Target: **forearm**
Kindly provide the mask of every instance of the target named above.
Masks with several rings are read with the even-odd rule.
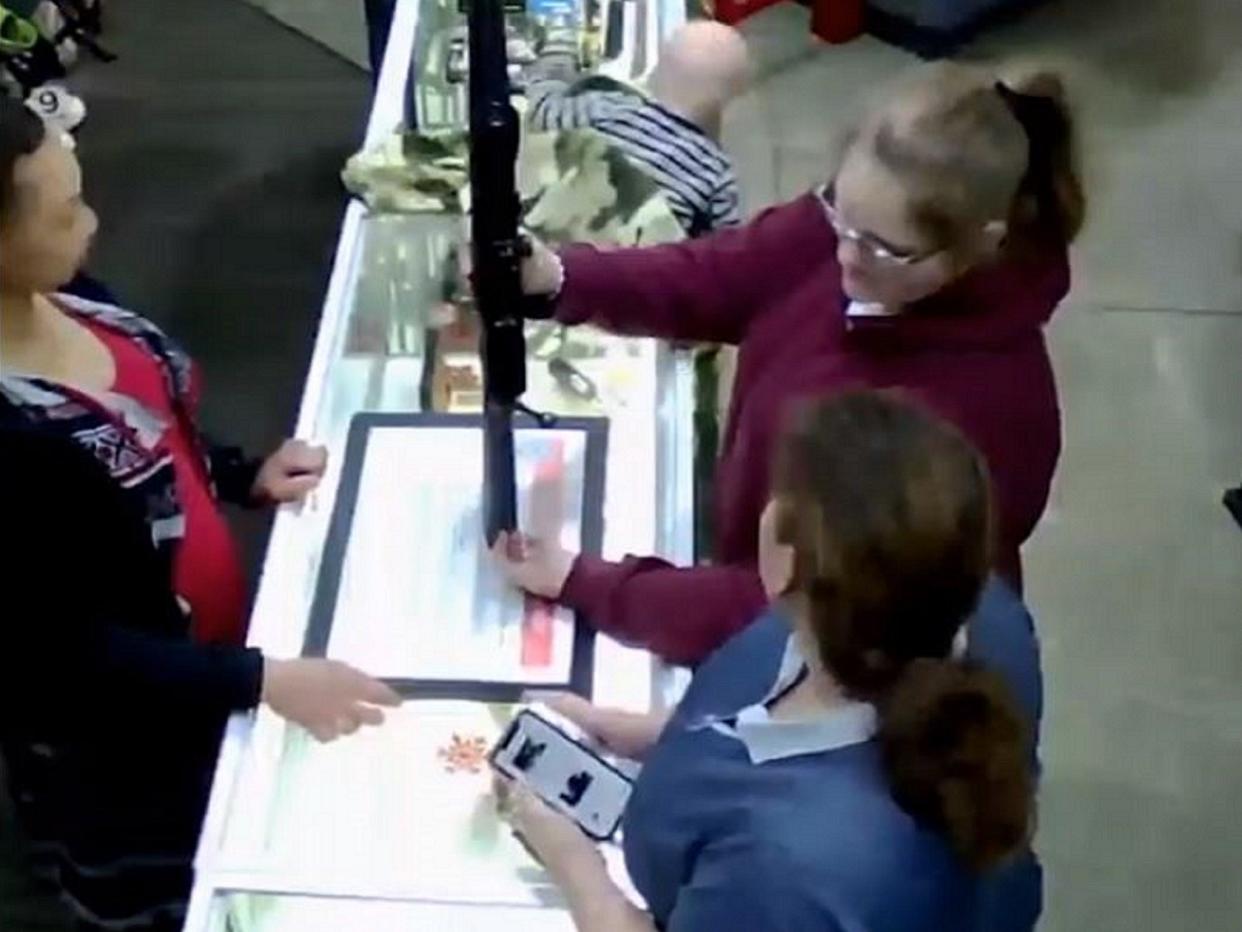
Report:
[[[570,246],[561,252],[565,276],[555,316],[566,325],[590,322],[617,333],[690,342],[740,344],[754,319],[779,302],[783,292],[796,286],[824,261],[820,244],[807,234],[821,221],[817,206],[802,199],[765,211],[745,226],[727,229],[686,242],[640,248],[601,250],[586,246]]]
[[[743,339],[751,309],[743,294],[730,290],[710,250],[703,247],[706,240],[649,247],[606,250],[584,245],[567,246],[560,252],[564,273],[555,315],[560,322],[571,325],[590,323],[620,335],[657,338],[681,342],[705,342],[738,345]]]
[[[645,713],[640,724],[640,736],[636,750],[641,751],[635,760],[641,761],[645,759],[647,753],[655,746],[672,716],[673,708],[668,708]]]
[[[94,635],[85,642],[76,659],[83,683],[94,685],[96,695],[110,697],[121,703],[129,701],[169,710],[195,711],[210,715],[249,710],[260,702],[264,660],[258,651],[230,646],[212,646],[150,635],[116,626],[100,626]]]
[[[583,614],[594,627],[624,643],[651,650],[665,660],[680,664],[696,664],[761,613],[768,603],[755,567],[741,565],[679,568],[655,558],[628,557],[619,564],[584,555],[577,559],[559,601]]]
[[[569,865],[560,879],[562,889],[578,932],[655,932],[656,927],[650,915],[634,906],[612,881],[600,859],[591,857]]]

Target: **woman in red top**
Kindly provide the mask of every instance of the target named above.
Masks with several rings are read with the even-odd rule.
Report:
[[[326,464],[325,450],[290,440],[264,462],[248,461],[235,449],[208,446],[194,422],[197,388],[193,364],[153,324],[119,308],[56,293],[81,267],[97,229],[97,217],[84,201],[80,166],[73,152],[30,111],[0,94],[0,428],[49,440],[90,456],[144,525],[166,588],[155,594],[180,607],[179,634],[193,634],[198,644],[188,650],[176,639],[135,647],[127,633],[98,660],[149,677],[154,695],[184,669],[204,675],[204,694],[229,697],[235,706],[248,709],[262,701],[325,741],[380,719],[375,703],[394,704],[400,699],[387,687],[341,664],[319,659],[280,660],[243,648],[246,606],[244,576],[217,495],[238,503],[257,505],[299,501],[319,483]],[[38,601],[29,574],[6,574],[0,605]],[[140,619],[108,617],[78,620],[94,635]],[[109,567],[116,555],[100,553],[98,563]],[[7,490],[14,495],[39,497],[31,490]],[[0,446],[0,456],[15,456],[9,446]],[[79,519],[92,524],[97,516],[84,512]]]
[[[542,541],[505,542],[498,555],[516,584],[579,610],[603,631],[677,662],[694,663],[757,615],[765,600],[755,568],[756,526],[768,496],[774,443],[791,402],[852,386],[901,388],[961,428],[987,458],[997,496],[996,569],[1020,586],[1020,550],[1045,508],[1060,449],[1059,405],[1042,329],[1070,287],[1067,248],[1082,223],[1085,202],[1074,169],[1072,124],[1056,77],[1045,75],[1007,84],[963,66],[936,64],[905,82],[850,135],[831,183],[790,203],[772,208],[741,229],[684,244],[607,252],[575,245],[557,255],[538,245],[522,272],[528,293],[557,295],[557,318],[568,324],[592,322],[618,333],[738,345],[738,366],[716,481],[716,564],[680,569],[654,558],[629,557],[619,563],[565,553]]]
[[[134,454],[156,465],[171,463],[175,506],[152,528],[154,541],[169,544],[173,588],[192,619],[194,636],[204,643],[242,644],[246,638],[247,587],[235,544],[217,498],[217,492],[242,505],[296,503],[317,485],[327,463],[324,449],[289,440],[264,462],[247,461],[234,448],[207,448],[193,422],[198,398],[197,369],[151,324],[118,308],[53,293],[58,283],[69,280],[80,265],[97,227],[96,216],[83,202],[77,160],[50,135],[30,158],[24,177],[11,177],[12,194],[4,197],[26,206],[25,225],[6,224],[0,268],[3,304],[0,310],[0,361],[6,389],[20,396],[35,387],[81,404],[122,431],[133,426]],[[58,415],[44,418],[46,425],[66,424],[70,419]],[[187,369],[183,382],[173,370],[180,361]],[[111,448],[102,442],[95,444],[96,453]],[[32,404],[25,407],[33,412],[49,406]]]
[[[216,498],[214,480],[207,469],[211,458],[202,456],[197,435],[178,409],[158,360],[129,335],[109,326],[102,317],[82,316],[82,303],[66,295],[54,299],[62,310],[75,317],[111,356],[115,375],[109,391],[139,403],[146,411],[157,416],[162,425],[156,445],[172,458],[177,496],[184,515],[184,532],[173,563],[173,589],[189,608],[195,638],[202,642],[241,644],[246,636],[247,585],[232,533]],[[287,441],[257,472],[241,503],[254,505],[298,502],[317,484],[325,466],[325,450],[297,441]]]
[[[401,703],[390,687],[340,662],[319,658],[278,659],[240,645],[244,632],[244,586],[234,547],[216,496],[248,504],[296,501],[317,484],[324,467],[324,451],[294,441],[261,464],[204,441],[194,422],[197,392],[192,362],[152,324],[119,308],[56,293],[79,269],[96,229],[96,217],[83,200],[81,170],[71,150],[30,111],[0,93],[0,509],[7,540],[0,597],[0,748],[26,830],[47,851],[58,890],[76,913],[75,929],[180,930],[192,875],[191,868],[224,719],[262,704],[325,741],[383,721],[383,707]]]

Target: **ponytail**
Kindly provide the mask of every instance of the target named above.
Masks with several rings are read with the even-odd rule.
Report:
[[[914,819],[945,836],[964,861],[981,870],[991,867],[1022,848],[1029,839],[1032,821],[1032,782],[1027,729],[1000,679],[975,667],[952,661],[918,659],[909,664],[880,703],[879,741],[895,799]]]
[[[997,82],[996,89],[1026,133],[1029,144],[1029,157],[1027,169],[1021,181],[1009,221],[1011,232],[1021,241],[1071,243],[1080,231],[1085,219],[1086,197],[1078,174],[1075,129],[1060,77],[1048,72],[1041,72],[1011,83]]]
[[[958,431],[893,393],[848,392],[811,404],[786,430],[776,468],[776,542],[793,548],[792,592],[799,596],[822,666],[847,696],[874,704],[880,717],[877,738],[894,800],[918,823],[944,837],[965,863],[983,870],[1022,848],[1028,839],[1032,806],[1031,745],[1025,721],[997,676],[948,659],[957,634],[978,603],[990,566],[991,493],[982,459]]]

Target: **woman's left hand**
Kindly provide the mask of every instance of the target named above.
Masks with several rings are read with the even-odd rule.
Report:
[[[537,797],[525,786],[517,782],[502,781],[498,779],[496,790],[502,813],[512,826],[514,831],[559,885],[565,887],[572,883],[572,873],[596,865],[601,872],[606,872],[602,856],[595,845],[571,819],[552,808]]]
[[[327,448],[312,445],[300,440],[286,440],[277,451],[264,462],[256,478],[252,491],[252,496],[256,502],[263,504],[283,504],[300,502],[319,485],[326,470],[327,462]]]

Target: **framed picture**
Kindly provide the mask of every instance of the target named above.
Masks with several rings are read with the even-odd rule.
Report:
[[[364,414],[353,419],[302,654],[342,660],[385,680],[407,698],[469,699],[487,702],[514,702],[528,689],[569,689],[589,697],[593,674],[594,632],[569,610],[519,592],[505,580],[488,551],[483,534],[483,437],[481,416],[458,414]],[[519,528],[533,539],[556,542],[570,552],[600,553],[608,421],[594,418],[566,418],[547,428],[518,418],[514,433]]]

